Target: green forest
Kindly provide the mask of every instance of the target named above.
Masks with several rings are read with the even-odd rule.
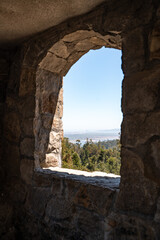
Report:
[[[75,144],[71,143],[68,138],[64,138],[62,142],[62,167],[65,168],[76,169],[86,171],[100,171],[108,173],[120,174],[121,159],[120,156],[120,142],[117,138],[117,140],[99,141],[98,143],[94,143],[91,139],[89,140],[87,139],[85,144],[82,147],[80,140],[76,140]]]

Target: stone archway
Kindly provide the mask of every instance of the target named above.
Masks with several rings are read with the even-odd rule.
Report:
[[[46,55],[40,63],[36,75],[37,92],[36,97],[36,104],[35,131],[36,135],[35,158],[38,167],[38,161],[42,167],[50,167],[61,166],[61,142],[63,134],[62,118],[63,112],[63,95],[62,80],[71,67],[77,60],[91,49],[97,49],[103,46],[107,47],[121,49],[121,38],[120,34],[116,33],[112,33],[112,37],[108,35],[104,36],[92,30],[78,30],[78,31],[68,34],[59,41],[52,46],[48,51]]]

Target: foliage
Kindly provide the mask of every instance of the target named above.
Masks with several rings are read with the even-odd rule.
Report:
[[[120,144],[119,140],[104,141],[100,141],[97,143],[93,143],[92,139],[88,140],[88,138],[86,142],[82,147],[80,140],[76,140],[76,144],[71,143],[68,138],[64,138],[62,142],[62,167],[66,168],[83,170],[88,171],[101,171],[109,173],[120,174],[121,159],[120,158]]]

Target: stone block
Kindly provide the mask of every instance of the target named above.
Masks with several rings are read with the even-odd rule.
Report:
[[[160,136],[153,136],[153,137],[149,139],[144,148],[143,155],[144,169],[144,173],[145,177],[146,177],[157,183],[159,185],[160,185],[160,181],[159,177],[160,173],[160,160],[159,162],[160,156]],[[141,150],[141,148],[138,149]]]
[[[52,125],[52,129],[56,129],[57,131],[57,132],[61,130],[62,128],[62,120],[58,117],[60,116],[55,115],[53,121]]]
[[[123,81],[123,86],[122,105],[122,109],[124,114],[138,112],[143,112],[152,111],[156,108],[159,108],[160,104],[159,105],[160,87],[160,80],[159,76],[160,74],[160,70],[158,69],[155,70],[153,67],[153,69],[140,72],[128,77],[125,77]]]
[[[58,111],[59,109],[58,113],[59,111],[59,117],[62,118],[63,116],[63,88],[61,88],[59,93],[58,104]]]
[[[77,192],[74,199],[74,203],[76,206],[80,206],[89,210],[90,211],[95,211],[101,215],[105,216],[106,215],[107,215],[109,211],[112,204],[113,198],[115,193],[116,192],[108,188],[102,188],[97,186],[87,185],[82,185]]]
[[[7,108],[11,110],[11,111],[15,110],[13,111],[18,111],[18,104],[17,99],[13,98],[15,97],[7,96],[6,100],[6,104]]]
[[[2,199],[2,198],[1,196],[0,203],[0,236],[5,236],[3,235],[7,232],[5,231],[10,229],[8,228],[11,228],[12,224],[13,213],[13,209],[12,205],[10,205]],[[12,239],[10,238],[5,238],[8,239]]]
[[[81,52],[76,51],[68,57],[68,59],[67,64],[71,64],[72,65],[68,68],[68,72],[70,68],[75,62],[77,62],[80,58],[81,57],[88,51],[86,50],[87,51],[83,50],[85,51],[79,51]],[[66,69],[62,69],[62,73],[64,70]]]
[[[32,183],[32,179],[34,168],[34,160],[24,159],[22,159],[20,165],[21,178],[25,181],[26,184],[30,184]]]
[[[27,157],[33,157],[34,155],[35,143],[34,139],[30,138],[24,138],[21,143],[20,145],[20,149],[21,155],[23,155]]]
[[[46,187],[50,188],[52,185],[52,181],[53,183],[52,176],[51,178],[48,174],[44,174],[42,171],[44,170],[40,170],[40,171],[36,169],[35,168],[34,173],[32,179],[33,186],[39,187],[43,187],[47,188]]]
[[[79,42],[79,40],[83,40],[90,37],[95,36],[95,32],[91,30],[90,31],[86,30],[80,30],[76,31],[72,33],[68,34],[64,36],[63,41],[67,43],[74,42],[78,40]]]
[[[53,93],[48,94],[44,94],[42,97],[42,111],[43,113],[47,113],[54,114],[56,109],[58,98],[58,97],[57,93],[51,92]]]
[[[33,125],[33,119],[32,118],[30,119],[26,119],[22,121],[21,126],[22,124],[22,129],[24,136],[33,137],[34,136]]]
[[[82,41],[81,41],[76,44],[74,48],[75,48],[75,50],[79,52],[88,51],[93,48],[94,48],[95,44],[94,43],[89,40],[91,39],[86,39]]]
[[[42,217],[44,216],[47,204],[49,201],[51,194],[50,188],[40,187],[34,187],[30,189],[29,190],[28,195],[25,203],[25,207],[31,212],[35,214],[40,217]]]
[[[45,212],[45,220],[49,223],[53,218],[57,220],[63,220],[67,218],[71,218],[73,217],[73,213],[74,209],[73,206],[73,202],[70,201],[66,199],[62,196],[60,197],[56,196],[52,196],[54,197],[50,199],[47,204]]]
[[[107,219],[106,217],[105,234],[105,238],[103,239],[123,239],[132,240],[145,239],[152,240],[156,239],[156,235],[154,229],[152,225],[152,221],[146,221],[146,218],[140,218],[137,216],[138,214],[133,215],[128,213],[127,215],[122,213],[121,215],[112,212],[110,216]]]
[[[150,60],[159,59],[160,59],[160,29],[159,24],[160,26],[160,21],[157,21],[156,25],[155,25],[150,37]]]
[[[6,114],[4,118],[4,134],[6,138],[10,141],[15,142],[19,142],[20,137],[21,133],[19,117],[17,113],[11,112],[7,114]]]
[[[34,94],[36,90],[36,77],[35,70],[33,69],[29,69],[25,68],[21,70],[20,80],[19,95],[20,96],[24,96],[28,94]]]
[[[26,191],[27,187],[26,189],[25,183],[24,185],[20,180],[19,182],[20,177],[19,179],[14,177],[12,179],[11,177],[10,189],[9,196],[10,200],[11,198],[14,204],[20,204],[18,205],[24,204],[26,197],[27,192]]]
[[[37,150],[38,148],[40,152],[41,151],[42,152],[47,150],[48,143],[49,139],[49,131],[43,128],[41,128],[38,134],[39,134],[39,136],[37,140],[35,145]],[[44,153],[45,155],[45,152]]]
[[[145,50],[143,33],[141,29],[139,28],[138,28],[133,31],[132,31],[123,39],[122,44],[123,53],[122,58],[122,68],[125,75],[129,75],[133,74],[133,72],[141,71],[144,67],[145,63]]]
[[[59,57],[62,58],[66,59],[70,54],[70,52],[69,52],[67,47],[63,41],[62,40],[58,42],[53,45],[52,48],[49,49],[49,51],[53,53]]]
[[[151,137],[160,135],[160,121],[159,123],[160,115],[160,111],[154,111],[156,112],[144,113],[138,113],[130,115],[126,115],[123,120],[122,127],[121,125],[122,136],[121,134],[122,145],[126,147],[133,147],[137,146],[141,144],[145,144]]]
[[[56,152],[57,153],[52,153],[46,154],[46,156],[45,163],[44,163],[47,168],[47,166],[50,167],[60,167],[61,165],[61,159],[60,154]]]
[[[33,118],[35,115],[35,106],[36,108],[35,101],[35,96],[29,95],[27,96],[24,97],[26,98],[21,98],[19,104],[18,103],[19,110],[22,115],[24,119],[27,118]]]
[[[5,165],[7,168],[7,175],[10,176],[19,176],[20,174],[20,156],[19,147],[6,142],[5,144],[4,151],[5,161],[6,159]]]
[[[93,46],[100,46],[101,47],[106,45],[107,37],[106,40],[104,36],[104,38],[100,36],[94,36],[90,38],[89,41],[95,45]]]
[[[49,129],[47,130],[51,130],[51,128],[53,120],[53,114],[47,113],[46,113],[42,115],[42,121],[44,128]]]
[[[49,137],[49,141],[48,150],[52,150],[57,149],[56,153],[58,151],[59,153],[59,149],[61,146],[61,135],[59,131],[58,132],[52,131],[51,130]]]
[[[155,222],[159,223],[160,221],[160,196],[157,201],[157,206],[154,218]]]
[[[66,61],[65,59],[58,57],[52,53],[50,52],[48,52],[47,55],[40,64],[40,68],[43,69],[44,69],[51,72],[59,74],[65,66],[67,62]]]
[[[63,195],[64,198],[66,198],[66,193],[68,190],[67,191],[67,186],[66,181],[58,177],[54,177],[52,180],[52,186],[51,191],[54,197],[55,196],[59,196],[59,197]]]
[[[95,239],[99,240],[104,239],[104,218],[96,213],[97,212],[88,211],[87,209],[79,208],[77,209],[76,209],[78,214],[78,218],[76,219],[78,227],[82,231],[80,232],[85,233],[85,238],[88,239]]]
[[[156,206],[157,198],[159,194],[159,188],[157,184],[151,181],[144,176],[144,165],[143,160],[137,153],[136,154],[134,149],[129,150],[124,148],[122,148],[121,157],[122,155],[121,177],[120,191],[116,200],[116,206],[119,210],[128,211],[134,211],[140,213],[152,215],[155,211]]]
[[[51,71],[46,70],[39,67],[36,74],[36,83],[39,89],[38,89],[42,95],[42,93],[44,93],[49,94],[53,92],[57,93],[59,92],[59,88],[62,84],[62,77],[56,74]]]

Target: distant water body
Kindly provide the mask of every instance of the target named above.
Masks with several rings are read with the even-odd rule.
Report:
[[[78,133],[64,133],[64,137],[65,137],[69,138],[70,142],[75,143],[76,143],[76,140],[80,140],[82,145],[84,145],[88,138],[88,140],[92,139],[93,142],[105,141],[110,140],[119,139],[120,137],[120,133],[119,135],[120,130],[114,130],[113,132],[110,130],[106,131],[98,131],[94,132]]]

